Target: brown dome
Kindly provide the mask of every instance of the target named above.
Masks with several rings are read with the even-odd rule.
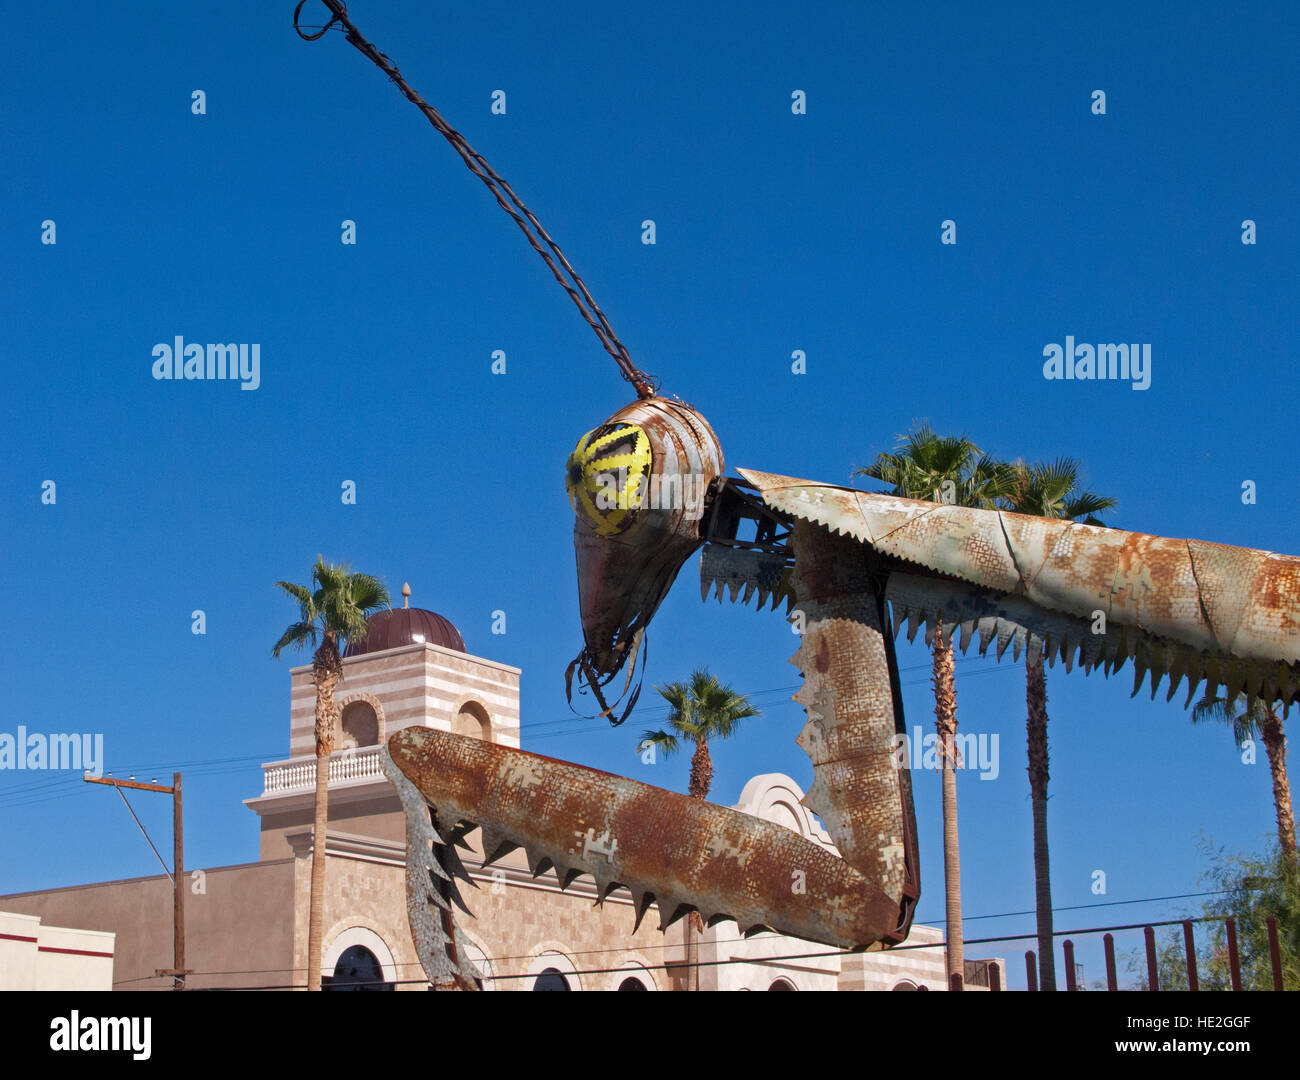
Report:
[[[379,611],[368,618],[368,633],[364,642],[350,644],[344,653],[347,658],[417,643],[416,636],[421,636],[424,642],[463,652],[467,651],[460,633],[450,621],[435,612],[417,608],[398,608]]]

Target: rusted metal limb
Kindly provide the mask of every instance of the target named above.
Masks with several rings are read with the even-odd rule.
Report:
[[[1150,673],[1152,697],[1162,678],[1169,676],[1169,699],[1186,678],[1189,703],[1201,686],[1211,695],[1222,685],[1227,695],[1290,702],[1300,694],[1300,558],[1194,540],[1178,540],[1057,520],[905,499],[742,469],[773,509],[853,538],[862,549],[883,557],[890,572],[887,593],[900,628],[906,624],[910,641],[923,625],[929,641],[936,622],[959,629],[963,652],[977,634],[982,654],[996,638],[998,659],[1010,645],[1016,659],[1031,637],[1042,641],[1047,659],[1112,672],[1133,661],[1135,694]]]
[[[562,889],[583,873],[596,880],[598,903],[621,885],[631,892],[638,927],[652,902],[658,908],[660,929],[697,910],[707,925],[733,919],[747,936],[768,928],[809,940],[851,949],[868,946],[897,925],[898,901],[883,882],[870,880],[823,847],[778,824],[604,772],[468,737],[412,726],[393,735],[387,751],[405,782],[396,781],[415,827],[431,838],[438,858],[425,869],[437,879],[468,878],[458,861],[450,867],[444,859],[463,838],[481,825],[485,865],[522,846],[534,876],[553,871]],[[428,904],[450,911],[434,894],[425,899],[426,882],[417,868],[411,881],[412,924],[423,962],[434,964],[436,975],[455,973],[445,950],[452,940],[429,917]],[[438,823],[434,833],[422,826],[416,812],[427,799]]]
[[[894,925],[882,925],[877,937],[898,942],[906,938],[920,888],[910,774],[896,758],[895,736],[905,728],[891,636],[876,568],[848,538],[834,536],[803,521],[795,521],[791,543],[797,561],[793,581],[802,632],[800,647],[791,659],[805,679],[794,700],[804,705],[809,719],[796,741],[814,763],[814,780],[802,802],[821,818],[844,860],[894,900]]]

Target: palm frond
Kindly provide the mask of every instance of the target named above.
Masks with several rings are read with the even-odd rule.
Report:
[[[309,620],[296,622],[290,625],[272,649],[272,657],[278,659],[285,648],[290,647],[301,649],[308,645],[315,646],[317,637],[317,628],[315,622]]]
[[[662,750],[664,756],[670,756],[676,753],[680,747],[679,739],[672,733],[662,730],[653,730],[647,729],[643,734],[642,739],[637,748],[638,754],[647,743],[653,745]]]

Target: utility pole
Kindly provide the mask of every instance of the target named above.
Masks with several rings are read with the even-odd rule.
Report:
[[[174,966],[170,969],[156,969],[155,975],[173,977],[173,990],[184,990],[185,976],[194,972],[185,967],[185,929],[184,896],[182,793],[182,773],[174,772],[172,786],[106,777],[82,776],[85,782],[102,784],[116,789],[173,885],[173,926]],[[173,799],[174,871],[168,869],[160,854],[122,793],[123,788],[171,794]]]

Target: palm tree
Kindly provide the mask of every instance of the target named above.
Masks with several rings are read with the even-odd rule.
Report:
[[[271,651],[276,659],[287,646],[298,649],[317,645],[313,658],[313,678],[316,686],[315,727],[316,774],[309,916],[307,990],[321,990],[322,928],[326,864],[325,842],[327,831],[329,762],[338,715],[333,693],[342,675],[341,650],[351,643],[365,640],[368,614],[390,605],[387,588],[373,576],[350,572],[346,565],[326,564],[321,556],[311,571],[314,589],[284,581],[275,584],[299,604],[299,619],[288,627]]]
[[[1016,488],[1016,477],[1010,467],[986,454],[965,436],[937,436],[928,422],[916,424],[911,432],[898,438],[894,453],[880,453],[872,464],[853,468],[852,475],[864,475],[891,485],[893,495],[956,505],[990,508]],[[946,906],[947,968],[950,986],[953,973],[964,976],[964,954],[960,891],[960,869],[956,793],[956,708],[953,653],[950,637],[943,632],[942,618],[936,618],[932,645],[936,727],[942,752],[942,804]]]
[[[651,745],[661,749],[666,757],[676,753],[687,740],[694,744],[688,790],[690,797],[707,801],[714,773],[707,742],[711,739],[725,739],[734,734],[741,720],[761,716],[761,712],[743,695],[723,685],[705,669],[696,669],[688,682],[676,682],[655,688],[671,707],[666,729],[644,731],[638,749]],[[692,989],[699,990],[698,935],[704,931],[699,912],[692,912],[689,924],[688,961]]]
[[[1031,794],[1040,990],[1056,990],[1047,815],[1047,789],[1049,778],[1045,673],[1041,642],[1031,642],[1026,651],[1026,680],[1028,767]],[[1086,524],[1102,524],[1096,515],[1117,506],[1117,500],[1077,489],[1081,465],[1071,458],[1059,458],[1056,462],[1012,465],[1017,478],[1016,490],[1003,500],[1008,510],[1055,519],[1084,520]]]
[[[1248,708],[1244,694],[1231,699],[1224,695],[1204,699],[1193,707],[1192,719],[1194,723],[1217,722],[1231,726],[1236,743],[1240,747],[1248,740],[1259,738],[1264,742],[1271,773],[1278,832],[1283,860],[1293,869],[1297,869],[1297,844],[1291,796],[1286,766],[1286,742],[1283,723],[1284,713],[1280,715],[1276,704],[1257,697]]]

